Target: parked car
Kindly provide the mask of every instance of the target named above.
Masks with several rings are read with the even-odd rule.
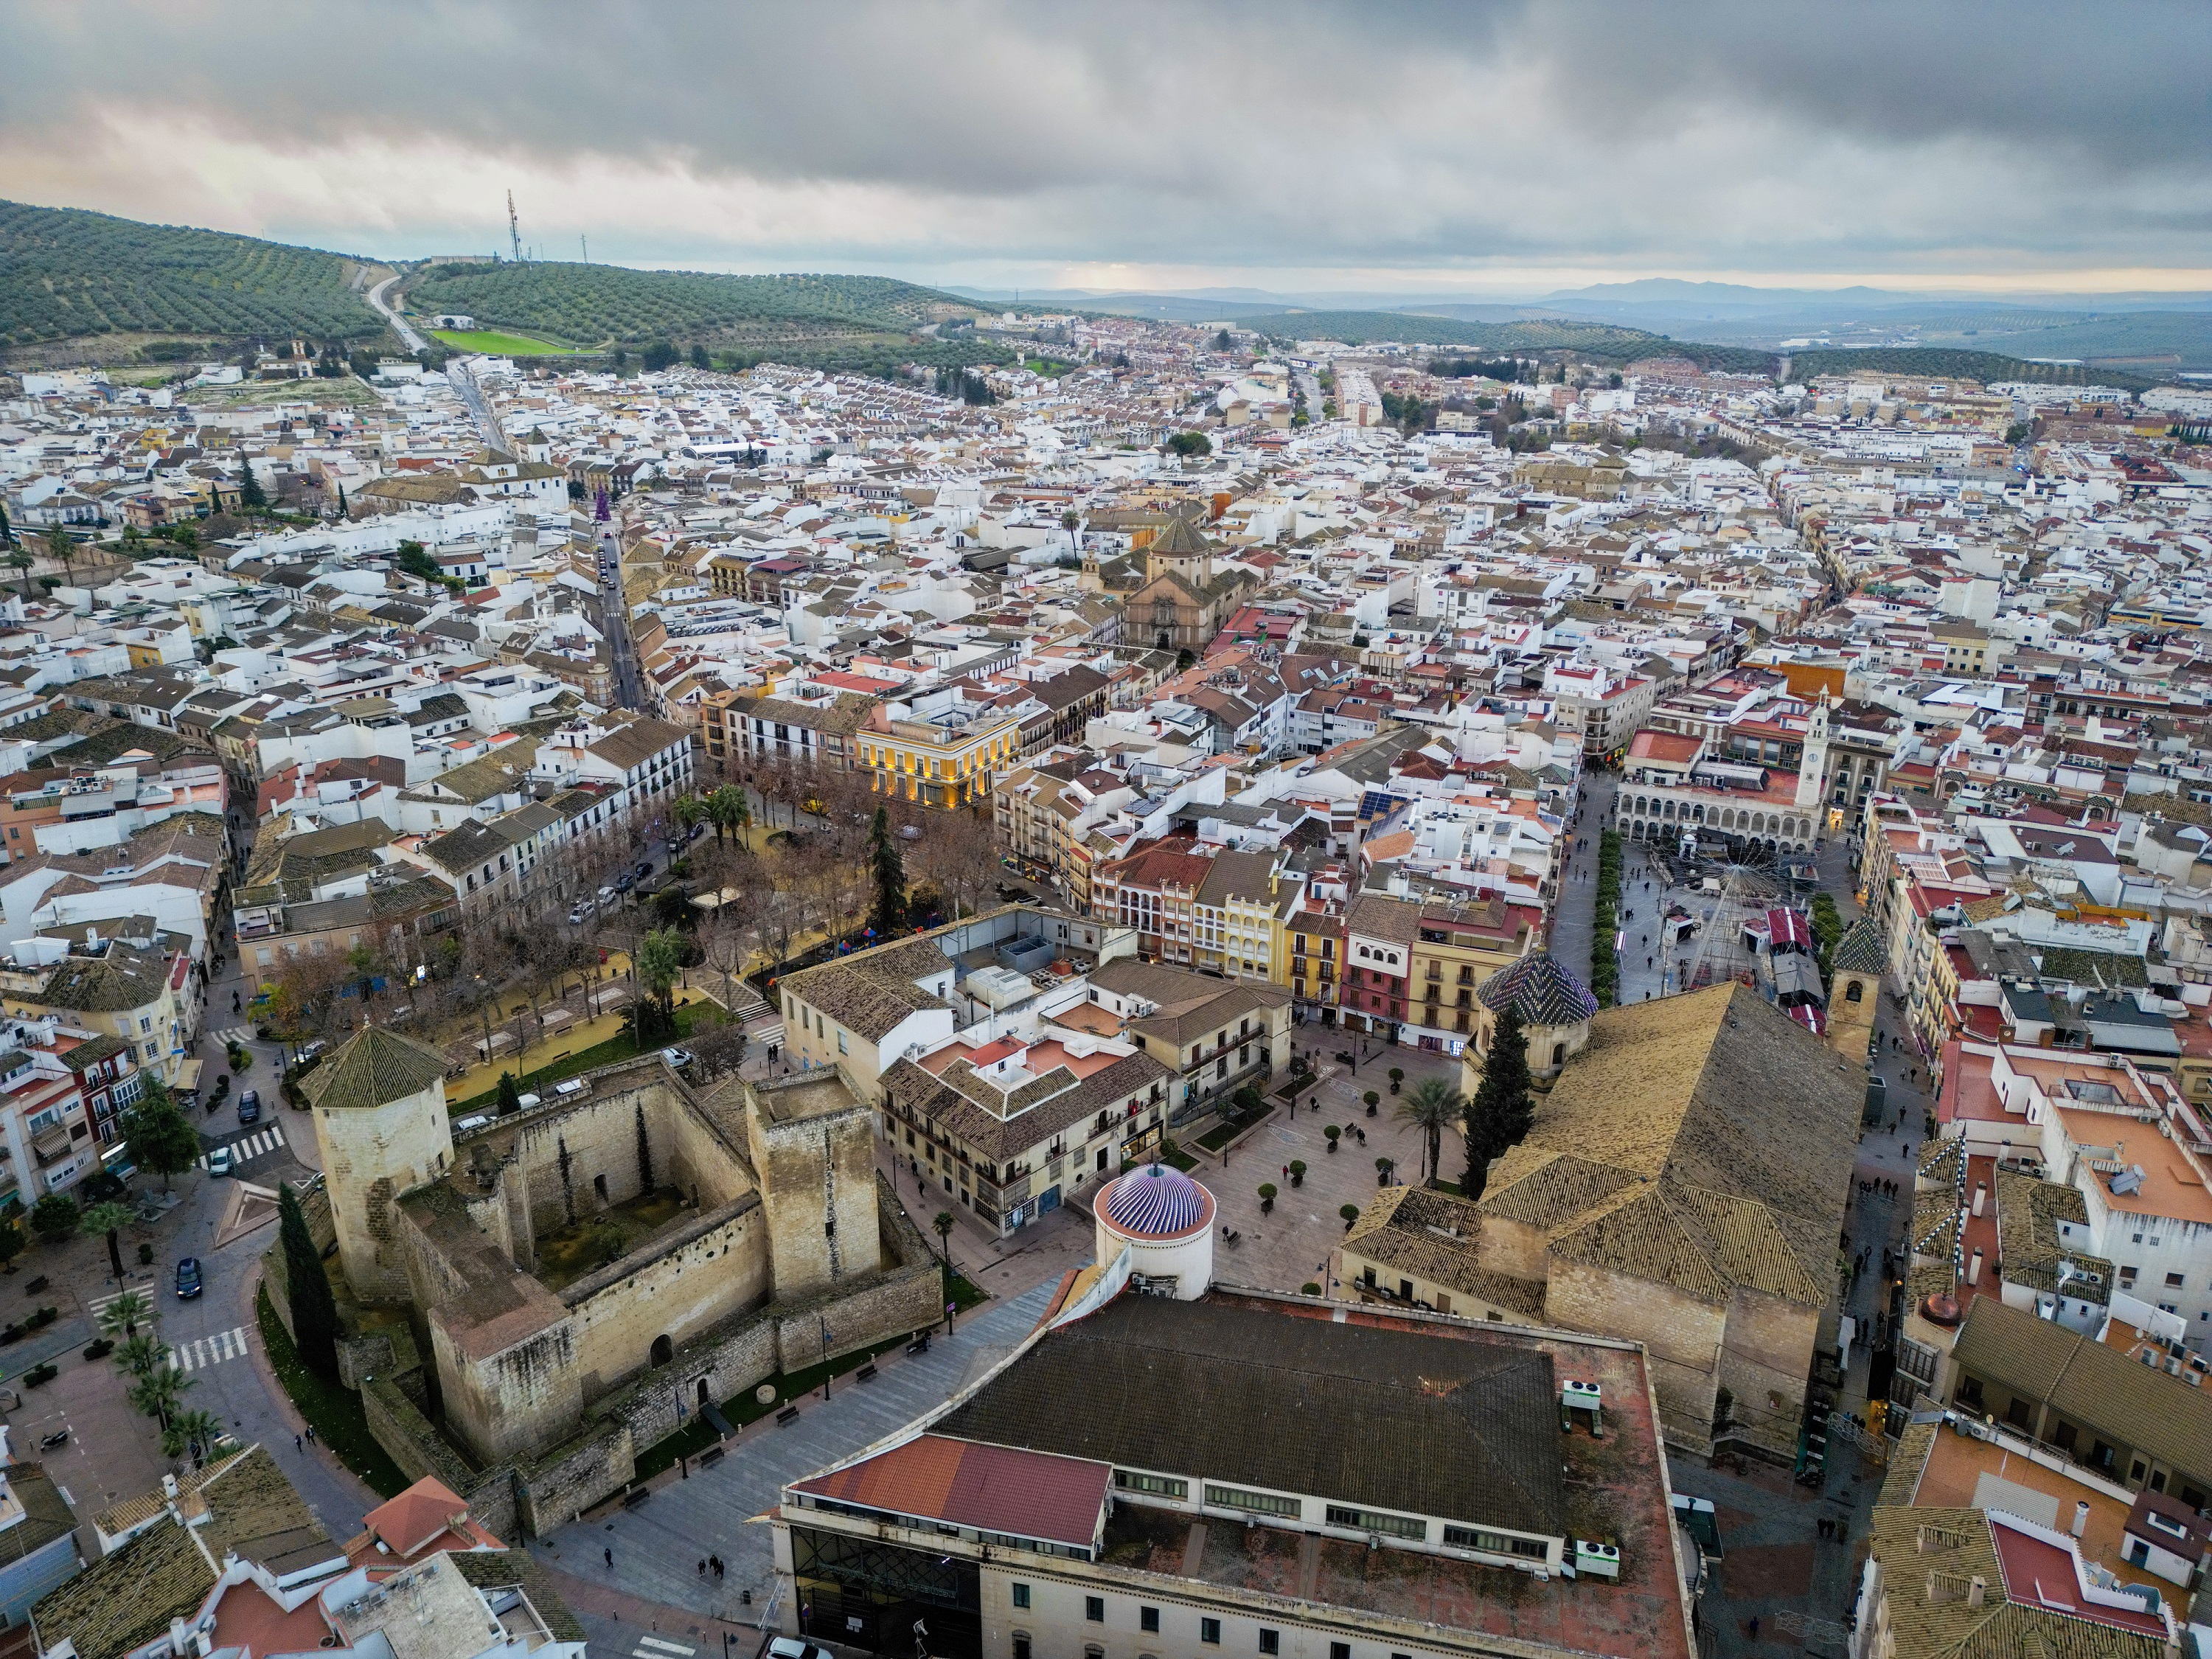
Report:
[[[216,1177],[228,1177],[233,1172],[233,1158],[228,1146],[216,1147],[207,1155],[207,1169],[210,1175]]]
[[[638,861],[631,872],[635,878],[642,880],[652,874],[653,866],[650,860]]]
[[[174,1279],[174,1293],[179,1299],[193,1299],[201,1296],[204,1287],[200,1264],[197,1258],[188,1256],[179,1260],[176,1267]]]
[[[250,1090],[244,1092],[240,1097],[238,1110],[238,1121],[242,1127],[258,1123],[261,1109],[258,1091]]]
[[[770,1641],[766,1650],[768,1659],[831,1659],[826,1650],[793,1637],[777,1637]]]
[[[614,884],[615,889],[621,893],[629,893],[635,884],[638,877],[632,872],[626,870],[617,876]]]
[[[694,1057],[690,1051],[680,1047],[672,1046],[659,1051],[660,1058],[672,1068],[680,1071],[692,1063]]]
[[[617,896],[617,890],[613,886],[603,885],[598,890],[595,902],[603,907],[614,902]]]
[[[579,925],[589,919],[596,911],[598,906],[594,900],[586,898],[574,905],[568,914],[568,921],[573,925]]]

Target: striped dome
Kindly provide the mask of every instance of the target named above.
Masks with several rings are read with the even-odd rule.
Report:
[[[1189,1177],[1171,1168],[1157,1164],[1123,1175],[1115,1182],[1106,1208],[1116,1228],[1130,1235],[1159,1237],[1182,1232],[1203,1223],[1206,1214],[1205,1194]]]

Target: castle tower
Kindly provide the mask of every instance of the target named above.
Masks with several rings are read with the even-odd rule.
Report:
[[[405,1299],[411,1291],[403,1265],[392,1247],[390,1212],[397,1196],[442,1174],[451,1161],[452,1142],[444,1091],[445,1057],[422,1042],[373,1026],[344,1042],[301,1082],[313,1109],[343,1268],[355,1296],[364,1303]]]
[[[1794,803],[1799,808],[1819,808],[1823,803],[1830,731],[1829,720],[1829,698],[1825,690],[1816,703],[1803,744]]]
[[[1840,937],[1831,958],[1826,1040],[1835,1053],[1864,1064],[1874,1029],[1881,980],[1887,966],[1887,945],[1879,925],[1872,916],[1863,916]]]
[[[881,1265],[872,1114],[840,1067],[832,1066],[745,1085],[749,1148],[768,1224],[772,1294],[779,1303],[791,1303],[843,1281],[877,1272]],[[834,1331],[829,1334],[830,1353],[839,1352]]]

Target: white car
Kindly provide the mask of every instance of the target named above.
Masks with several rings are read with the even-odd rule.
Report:
[[[791,1637],[779,1637],[771,1640],[765,1650],[769,1659],[831,1659],[831,1656],[823,1649]]]
[[[227,1146],[214,1149],[207,1156],[206,1165],[208,1172],[211,1176],[228,1177],[233,1173],[233,1158],[231,1151]]]
[[[660,1057],[670,1067],[679,1071],[692,1063],[694,1057],[690,1051],[680,1047],[672,1046],[659,1051]]]

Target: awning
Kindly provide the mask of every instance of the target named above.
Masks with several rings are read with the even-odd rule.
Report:
[[[198,1057],[190,1057],[182,1061],[179,1067],[173,1087],[179,1092],[195,1092],[200,1088],[204,1062]]]

